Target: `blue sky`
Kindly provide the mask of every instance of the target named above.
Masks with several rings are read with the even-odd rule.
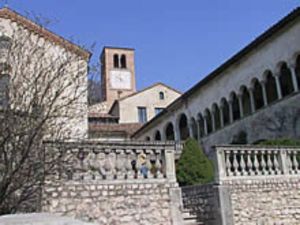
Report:
[[[133,47],[136,51],[136,68],[137,88],[141,89],[157,82],[163,82],[181,91],[185,91],[246,45],[256,37],[299,5],[299,0],[253,0],[249,1],[233,0],[128,0],[21,0],[8,0],[9,7],[23,14],[29,12],[49,18],[54,21],[49,28],[56,33],[68,39],[72,38],[86,45],[90,45],[95,42],[96,48],[92,59],[93,63],[98,59],[103,46]]]

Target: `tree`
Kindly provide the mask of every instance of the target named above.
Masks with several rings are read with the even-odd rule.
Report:
[[[44,177],[50,174],[59,159],[59,155],[52,152],[45,151],[42,141],[45,139],[58,140],[72,138],[83,138],[87,132],[87,64],[91,53],[55,35],[39,25],[35,24],[9,9],[2,9],[0,13],[0,21],[6,26],[0,27],[0,119],[0,215],[22,211],[35,211],[38,207],[37,197],[39,196]]]
[[[212,163],[207,157],[199,146],[196,140],[192,139],[189,139],[185,142],[182,154],[176,166],[177,180],[181,186],[200,184],[208,183],[213,181],[214,172]]]

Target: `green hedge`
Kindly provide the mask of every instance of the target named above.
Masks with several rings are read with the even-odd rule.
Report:
[[[280,139],[266,140],[258,142],[257,144],[259,145],[272,146],[300,146],[300,140],[284,138],[282,138]]]
[[[196,140],[192,139],[189,139],[185,142],[182,154],[179,160],[176,165],[177,180],[180,186],[184,186],[191,185],[208,183],[213,181],[214,172],[212,163],[207,157],[199,146]]]

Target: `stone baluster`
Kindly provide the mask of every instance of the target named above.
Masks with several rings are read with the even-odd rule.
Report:
[[[292,160],[291,156],[292,158],[291,152],[292,151],[288,150],[286,152],[286,162],[288,169],[288,174],[293,174],[293,167]]]
[[[239,168],[239,164],[237,159],[237,155],[238,151],[234,150],[233,153],[233,172],[235,176],[239,176],[240,174]]]
[[[156,158],[155,163],[156,173],[156,177],[159,178],[163,178],[164,176],[164,174],[162,172],[161,157],[161,152],[157,151],[156,152]]]
[[[104,166],[106,173],[106,179],[108,180],[112,180],[114,179],[115,171],[115,166],[113,162],[113,157],[114,157],[112,152],[111,152],[107,154],[106,154]]]
[[[270,175],[274,175],[275,173],[273,168],[273,164],[271,160],[271,155],[272,153],[269,149],[267,152],[266,150],[267,159],[267,163],[268,171]]]
[[[151,172],[152,170],[151,157],[153,150],[146,150],[146,160],[147,174],[147,178],[152,178],[154,177],[152,173]]]
[[[244,161],[245,151],[241,150],[240,153],[240,162],[241,174],[242,176],[247,175],[246,168],[245,159]]]
[[[120,149],[118,150],[116,150],[116,166],[115,164],[116,172],[116,179],[125,179],[125,174],[126,170],[125,165],[125,158],[124,151]]]
[[[261,151],[260,154],[261,158],[260,156],[261,163],[260,161],[261,171],[262,175],[266,175],[267,173],[266,165],[267,166],[265,159],[265,155],[263,151]]]
[[[261,175],[261,171],[259,167],[259,164],[257,156],[258,158],[258,153],[257,155],[258,151],[256,149],[254,152],[254,156],[253,154],[254,158],[254,162],[255,174],[257,175]]]
[[[297,160],[297,151],[293,151],[292,149],[291,154],[292,152],[292,158],[293,170],[293,174],[297,174],[299,171],[299,164]]]
[[[278,153],[274,152],[273,157],[274,155],[274,171],[276,175],[282,174],[281,173],[278,160]]]
[[[129,150],[126,150],[126,156],[127,154],[126,161],[126,178],[129,179],[134,179],[135,172],[134,172],[132,163],[134,160],[134,158],[133,151]]]
[[[232,165],[230,161],[230,151],[226,151],[225,153],[226,161],[225,160],[226,167],[226,171],[228,177],[229,175],[229,177],[233,175],[232,170]]]
[[[247,152],[247,161],[248,175],[253,176],[251,175],[255,175],[255,173],[253,169],[253,165],[251,157],[251,152],[253,151],[249,150]]]
[[[290,173],[290,169],[289,166],[290,168],[289,159],[289,155],[287,150],[280,150],[279,155],[279,163],[282,174],[285,174],[286,175]]]

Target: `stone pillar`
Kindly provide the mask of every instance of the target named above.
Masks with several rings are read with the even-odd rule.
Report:
[[[277,74],[273,77],[275,77],[276,85],[277,92],[278,96],[278,99],[282,99],[282,94],[280,82],[279,78],[280,74]]]
[[[229,106],[229,119],[230,123],[233,123],[233,113],[232,100],[230,100],[229,102],[228,100]]]
[[[200,131],[200,122],[201,121],[197,120],[197,139],[199,143],[201,138]]]
[[[267,106],[268,103],[267,98],[266,86],[266,82],[264,81],[262,81],[261,84],[262,88],[262,92],[263,98],[264,106]]]
[[[215,118],[214,114],[215,116],[215,112],[212,111],[211,115],[212,125],[212,131],[213,133],[216,129]]]
[[[296,65],[294,64],[289,64],[290,72],[291,70],[292,79],[294,90],[294,92],[298,92],[299,90],[297,79],[297,76],[295,71],[296,67]]]
[[[220,108],[220,127],[223,128],[224,127],[224,123],[223,110],[223,106],[220,106],[219,110]]]
[[[207,117],[205,116],[203,117],[204,121],[204,135],[207,135],[208,133],[207,121]]]
[[[165,130],[161,131],[163,132],[160,131],[161,136],[161,140],[164,141],[166,141],[166,137]]]
[[[165,149],[165,159],[166,175],[167,179],[171,182],[176,182],[175,164],[174,150],[175,149]]]
[[[254,113],[256,109],[254,95],[253,91],[254,92],[253,88],[249,88],[250,101],[251,107],[251,113]]]
[[[190,137],[194,138],[193,129],[192,123],[192,119],[188,119],[188,123],[187,126],[188,124],[189,137]]]
[[[243,118],[244,116],[243,105],[242,98],[242,94],[238,94],[237,97],[238,95],[238,100],[240,113],[240,117]]]

